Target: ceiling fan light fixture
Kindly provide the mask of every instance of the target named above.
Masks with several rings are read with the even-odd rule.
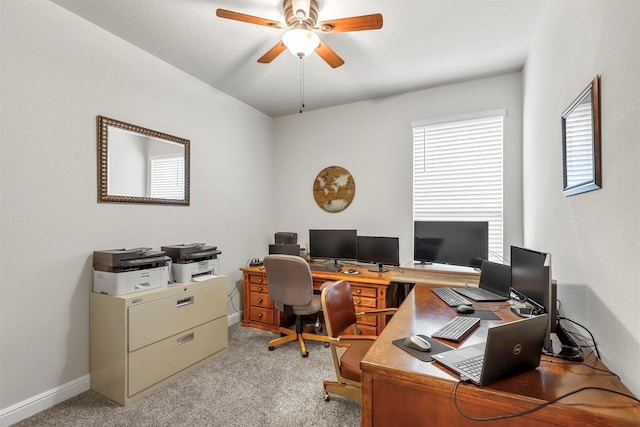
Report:
[[[282,40],[284,44],[293,55],[301,58],[310,54],[319,46],[320,41],[318,36],[310,30],[301,28],[295,28],[288,31],[283,35]]]

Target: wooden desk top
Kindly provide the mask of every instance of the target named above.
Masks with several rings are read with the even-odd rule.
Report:
[[[372,402],[375,397],[364,395],[374,388],[382,393],[381,384],[394,384],[395,390],[422,389],[431,399],[426,402],[436,402],[436,395],[451,402],[453,387],[460,380],[458,376],[435,362],[423,362],[394,345],[392,341],[413,334],[429,335],[456,315],[455,309],[449,307],[431,292],[431,287],[417,285],[388,323],[385,329],[362,361],[363,379],[363,425],[372,425],[372,406],[377,411],[380,405]],[[462,406],[471,402],[481,408],[489,402],[490,407],[484,407],[483,416],[495,416],[516,412],[524,407],[529,408],[586,386],[600,387],[627,394],[632,394],[618,378],[611,374],[590,349],[585,349],[585,363],[569,362],[543,355],[539,368],[495,383],[483,388],[468,384],[459,385],[457,397]],[[640,425],[640,404],[626,397],[599,390],[587,390],[579,392],[530,415],[543,423],[553,416],[560,425]],[[482,320],[479,328],[459,345],[467,346],[486,340],[488,326],[518,319],[510,310],[508,302],[498,303],[474,303],[475,308],[494,310],[501,320]],[[394,411],[392,402],[386,405],[386,411]],[[447,424],[458,425],[452,417]],[[521,417],[510,420],[520,423]],[[393,393],[383,399],[393,399]],[[453,346],[459,346],[450,342],[441,341]]]
[[[374,266],[366,266],[344,263],[341,272],[335,272],[312,270],[312,276],[317,279],[334,280],[339,280],[343,279],[353,283],[364,283],[384,285],[388,285],[392,282],[429,284],[435,286],[465,286],[468,284],[477,285],[479,278],[479,273],[468,271],[461,271],[453,269],[440,269],[429,266],[403,267],[389,268],[389,272],[381,273],[368,271]],[[266,272],[262,266],[247,266],[240,269],[244,272],[263,273]],[[343,273],[350,269],[358,270],[361,274],[354,275],[350,275]]]

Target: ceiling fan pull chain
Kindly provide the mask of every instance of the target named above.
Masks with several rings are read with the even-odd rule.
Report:
[[[302,113],[305,106],[304,103],[304,57],[300,57],[300,108],[299,112],[300,114]]]

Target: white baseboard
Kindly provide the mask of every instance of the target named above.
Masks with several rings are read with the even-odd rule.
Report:
[[[7,427],[11,425],[56,405],[74,396],[90,389],[90,376],[86,375],[79,378],[23,401],[4,409],[0,410],[0,427]]]
[[[79,378],[11,406],[0,410],[0,427],[7,427],[20,421],[36,414],[81,393],[90,389],[90,376],[86,375]],[[228,326],[231,326],[241,321],[242,317],[242,312],[237,312],[228,316]]]
[[[240,322],[242,319],[242,312],[237,312],[230,315],[228,315],[228,326],[231,326],[235,324]]]

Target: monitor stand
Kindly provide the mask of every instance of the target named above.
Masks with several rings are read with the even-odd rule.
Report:
[[[431,265],[434,263],[427,261],[418,261],[416,262],[414,261],[413,265]]]
[[[585,359],[581,348],[559,323],[556,326],[556,330],[555,337],[551,337],[551,349],[545,349],[545,354],[565,360],[581,362]]]
[[[378,269],[373,269],[367,270],[371,272],[376,272],[381,273],[388,272],[389,270],[385,268],[384,269],[383,263],[378,263]]]

